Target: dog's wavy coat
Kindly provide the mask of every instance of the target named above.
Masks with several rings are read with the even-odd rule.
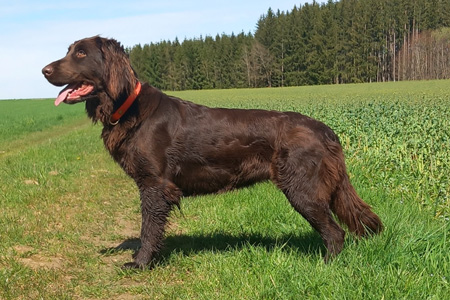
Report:
[[[358,196],[350,182],[346,170],[342,148],[335,133],[323,123],[298,113],[257,110],[210,108],[168,96],[150,85],[143,83],[140,92],[135,89],[141,85],[122,46],[114,40],[96,36],[78,41],[71,45],[65,57],[46,66],[41,70],[50,83],[59,86],[68,85],[57,98],[55,104],[86,101],[86,111],[91,120],[103,123],[102,137],[106,148],[115,160],[136,183],[140,192],[142,216],[141,247],[135,256],[134,262],[128,263],[124,267],[145,267],[150,263],[161,248],[166,220],[173,205],[179,206],[180,196],[222,192],[241,187],[265,180],[271,180],[282,190],[291,204],[320,234],[328,251],[326,259],[341,252],[344,241],[344,230],[334,221],[331,212],[354,233],[359,236],[381,232],[382,222]],[[123,109],[124,102],[132,105],[127,109]]]

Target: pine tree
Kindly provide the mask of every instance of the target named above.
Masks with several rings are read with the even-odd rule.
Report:
[[[140,45],[127,49],[133,66],[142,80],[147,81],[160,88],[169,90],[244,87],[267,87],[319,84],[384,81],[427,78],[446,78],[448,71],[448,39],[437,36],[447,36],[439,32],[441,28],[450,27],[450,0],[341,0],[318,4],[315,0],[302,6],[294,6],[291,11],[282,12],[278,10],[274,12],[271,8],[257,20],[255,33],[225,34],[196,39],[185,39],[181,44],[178,40]]]

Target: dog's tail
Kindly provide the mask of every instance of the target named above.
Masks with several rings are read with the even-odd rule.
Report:
[[[323,188],[320,190],[329,190],[330,194],[324,192],[325,197],[330,197],[329,205],[332,212],[338,217],[339,221],[347,226],[350,231],[358,236],[365,236],[374,233],[378,233],[382,231],[383,227],[382,223],[379,217],[372,211],[370,206],[359,197],[351,183],[346,169],[345,160],[342,148],[336,137],[327,139],[326,147],[329,153],[324,156],[322,167]]]
[[[359,236],[366,236],[370,234],[382,232],[383,226],[380,218],[372,211],[370,206],[361,199],[357,194],[353,186],[351,184],[347,172],[342,172],[340,182],[337,186],[337,188],[331,199],[330,207],[334,214],[336,214],[339,220],[347,226],[349,230]]]

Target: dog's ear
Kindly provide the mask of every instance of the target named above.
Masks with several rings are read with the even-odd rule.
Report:
[[[131,66],[127,53],[124,50],[120,43],[113,39],[106,39],[98,37],[97,43],[102,52],[103,58],[103,79],[109,96],[114,100],[116,100],[123,94],[129,95],[135,87],[137,80],[135,72]]]

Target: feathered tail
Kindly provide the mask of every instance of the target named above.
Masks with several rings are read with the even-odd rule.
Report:
[[[337,185],[337,189],[333,195],[330,207],[332,211],[336,214],[338,218],[342,223],[346,224],[349,230],[359,236],[366,236],[369,234],[378,233],[382,231],[383,227],[381,220],[376,214],[372,212],[371,207],[360,198],[351,184],[347,174],[345,171],[341,178],[341,183]]]

